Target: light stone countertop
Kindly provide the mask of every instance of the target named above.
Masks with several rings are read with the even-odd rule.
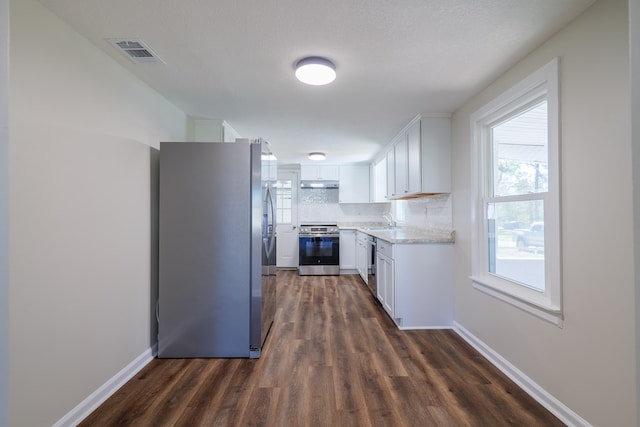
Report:
[[[355,230],[362,229],[368,227],[383,227],[387,224],[383,222],[338,222],[337,224],[340,229],[351,229]]]
[[[436,228],[427,228],[405,227],[386,228],[385,224],[373,223],[339,223],[338,226],[342,229],[354,229],[365,233],[393,244],[430,243],[436,244],[441,243],[455,243],[455,230]]]

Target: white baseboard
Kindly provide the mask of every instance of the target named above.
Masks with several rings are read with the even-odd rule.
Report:
[[[458,323],[454,322],[453,330],[521,388],[568,426],[585,427],[591,427],[589,423],[541,387],[530,378],[478,338]],[[77,425],[151,361],[157,353],[157,344],[145,351],[109,380],[95,391],[61,419],[52,426],[54,427],[72,427]],[[441,329],[450,329],[450,327],[445,327]]]
[[[478,351],[494,365],[533,398],[568,426],[585,427],[589,427],[592,425],[586,421],[556,398],[541,387],[525,374],[477,337],[456,322],[454,322],[454,331]]]
[[[399,331],[400,330],[449,330],[453,329],[452,326],[448,325],[436,325],[434,326],[401,326],[403,327],[398,326]]]
[[[53,427],[72,427],[77,425],[89,415],[137,373],[149,363],[154,358],[157,353],[157,344],[141,354],[114,376],[96,390],[62,418],[53,425]]]

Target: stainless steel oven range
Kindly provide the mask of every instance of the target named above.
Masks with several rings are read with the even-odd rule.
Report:
[[[299,231],[299,275],[340,275],[339,256],[339,229],[337,224],[301,224]]]

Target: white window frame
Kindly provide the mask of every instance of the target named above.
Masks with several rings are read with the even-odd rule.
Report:
[[[293,210],[293,193],[294,181],[288,178],[286,179],[281,179],[277,180],[276,187],[276,223],[279,225],[294,225]],[[288,191],[291,202],[288,207],[283,207],[283,199],[284,201],[283,193],[287,192]],[[290,181],[291,186],[287,188],[283,188],[278,185],[282,181]],[[289,221],[287,222],[283,220],[283,211],[289,211]]]
[[[558,57],[554,59],[472,114],[470,124],[471,132],[472,260],[472,280],[474,288],[515,306],[561,327],[563,319],[562,304],[560,220],[560,185],[559,96]],[[527,106],[543,100],[547,99],[548,123],[548,191],[539,197],[544,202],[545,242],[545,291],[541,292],[508,279],[489,272],[487,204],[493,200],[490,196],[492,173],[491,143],[489,132],[490,127],[507,119]],[[516,201],[519,196],[512,196]]]

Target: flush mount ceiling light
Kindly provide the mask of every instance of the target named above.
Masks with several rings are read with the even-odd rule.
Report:
[[[296,70],[295,74],[297,79],[306,84],[313,85],[325,85],[335,80],[336,76],[335,65],[330,61],[324,58],[318,57],[310,57],[300,60],[296,65]]]
[[[309,158],[310,160],[319,161],[324,160],[326,159],[326,155],[324,153],[318,152],[313,152],[309,154]]]

